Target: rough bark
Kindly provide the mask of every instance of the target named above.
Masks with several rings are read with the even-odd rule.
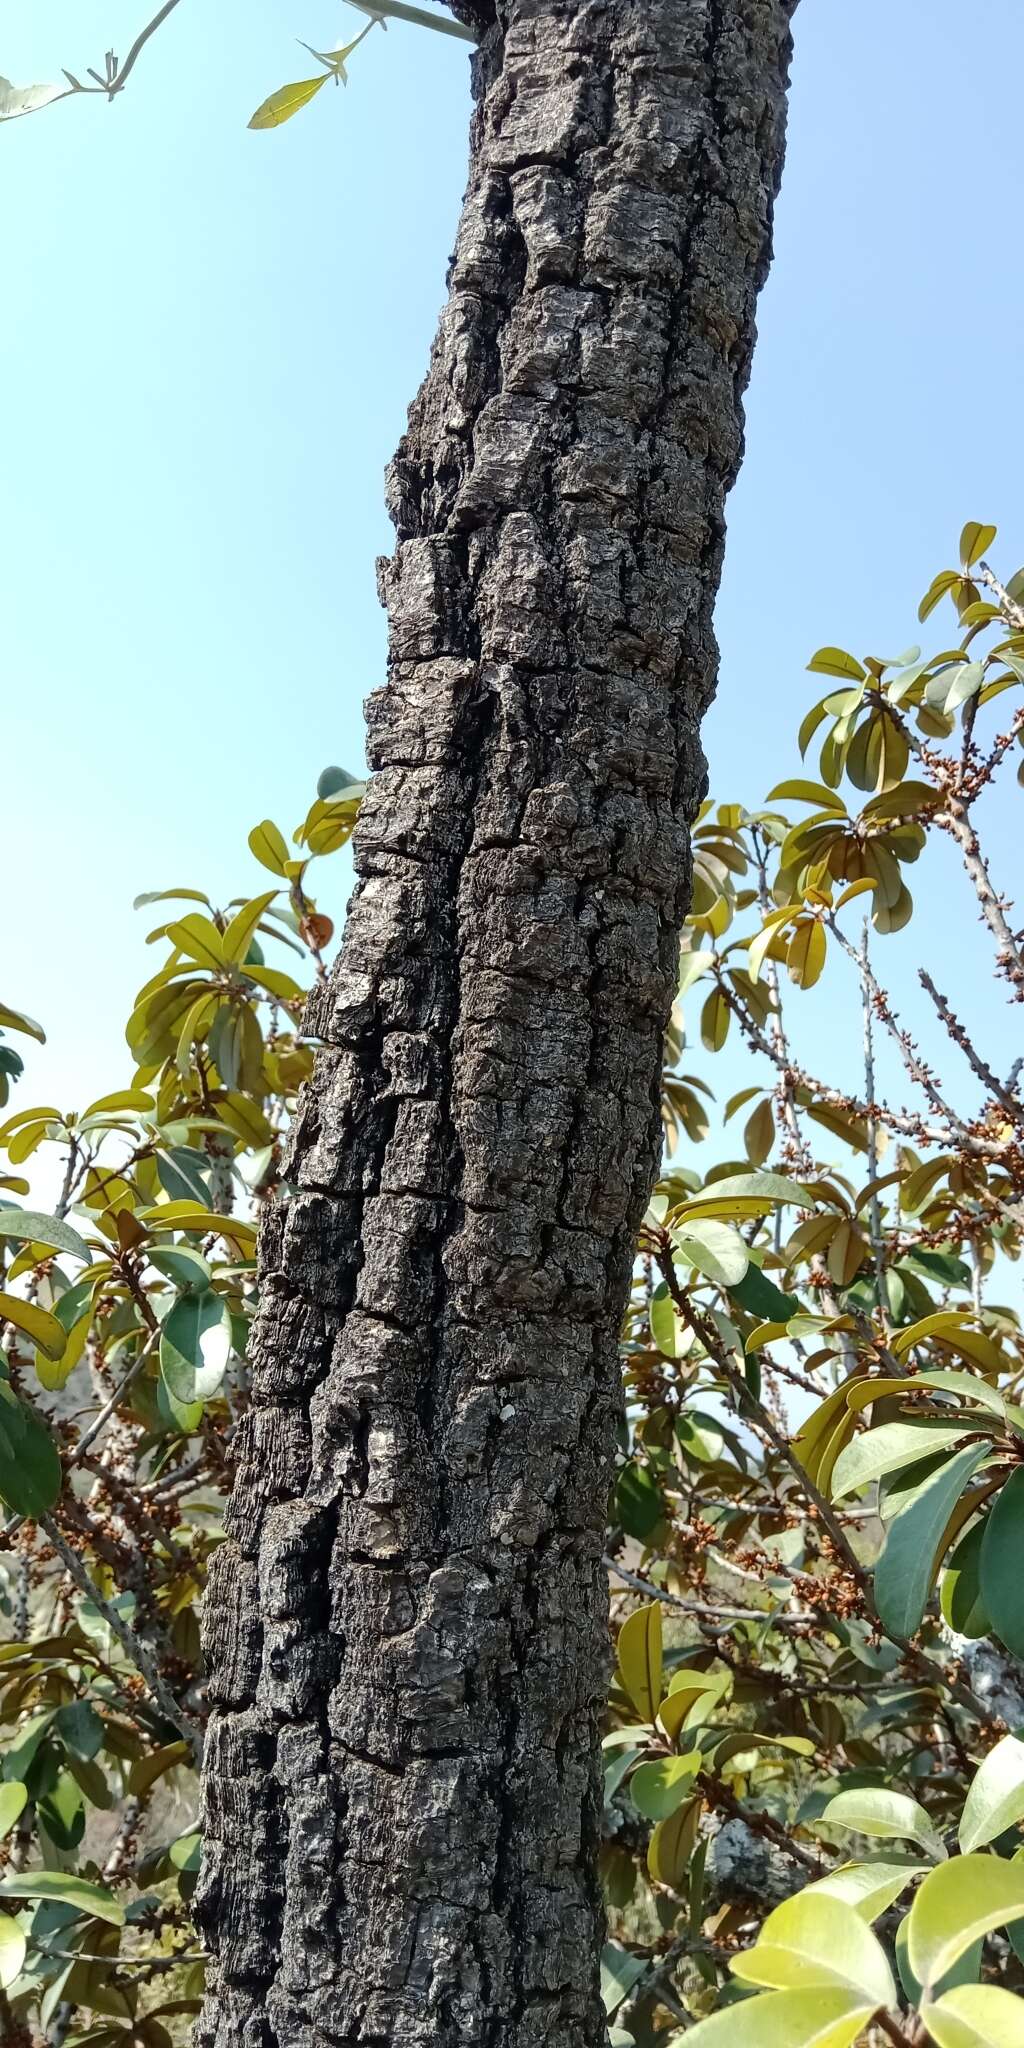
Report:
[[[226,1544],[206,1598],[211,1700],[200,1917],[218,1961],[199,2039],[235,2048],[596,2048],[606,2038],[598,1991],[598,1726],[606,1682],[607,1594],[601,1552],[619,1400],[617,1345],[635,1238],[659,1156],[659,1065],[690,881],[688,827],[706,787],[698,725],[716,680],[712,612],[723,548],[723,501],[741,456],[742,406],[781,159],[792,0],[456,0],[479,33],[469,186],[432,363],[388,480],[398,548],[380,575],[391,628],[388,684],[368,702],[371,783],[358,828],[356,887],[338,964],[309,1021],[325,1048],[296,1118],[287,1173],[293,1191],[265,1217],[253,1394]]]

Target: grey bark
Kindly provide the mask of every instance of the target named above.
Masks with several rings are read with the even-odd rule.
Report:
[[[742,406],[782,153],[791,0],[456,0],[479,34],[468,190],[432,363],[388,479],[398,548],[380,575],[391,628],[388,683],[368,701],[370,781],[356,840],[357,883],[338,964],[309,1021],[325,1048],[298,1112],[286,1172],[294,1191],[265,1216],[252,1397],[229,1524],[205,1605],[211,1700],[199,1917],[218,1961],[198,2038],[228,2048],[595,2048],[606,2039],[598,1991],[599,1724],[607,1676],[607,1590],[601,1555],[619,1397],[617,1346],[635,1238],[658,1160],[660,1056],[690,883],[689,825],[706,786],[698,723],[715,686],[712,613],[723,549],[723,500],[741,458]]]

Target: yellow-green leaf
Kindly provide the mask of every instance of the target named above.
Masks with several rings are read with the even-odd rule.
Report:
[[[984,1759],[971,1784],[960,1823],[959,1840],[962,1852],[966,1854],[983,1847],[1024,1818],[1024,1743],[1011,1734],[999,1741]]]
[[[992,1984],[965,1984],[953,1988],[927,2007],[926,2022],[929,2033],[940,2048],[1024,2048],[1024,1997]]]
[[[249,847],[259,862],[278,876],[284,877],[289,857],[289,851],[283,835],[277,825],[271,819],[265,819],[248,834]]]
[[[250,129],[260,130],[272,128],[282,124],[313,99],[332,74],[326,70],[317,77],[296,82],[282,87],[268,97],[255,112],[248,125]]]
[[[0,1915],[0,1989],[6,1991],[20,1975],[24,1964],[27,1947],[26,1935],[20,1925],[8,1915]],[[15,1790],[13,1786],[3,1790]]]
[[[842,1986],[826,1986],[766,1993],[761,1997],[745,2000],[739,2009],[732,2004],[686,2030],[687,2048],[850,2048],[876,2007]]]
[[[66,1333],[57,1318],[34,1304],[4,1292],[0,1296],[0,1322],[8,1321],[30,1338],[36,1346],[52,1359],[58,1359],[64,1351],[67,1340]]]
[[[890,2006],[896,2002],[896,1990],[883,1949],[867,1923],[848,1903],[818,1890],[806,1890],[785,1901],[765,1918],[756,1946],[733,1959],[731,1967],[741,1981],[774,1989],[845,1986],[873,2009]]]
[[[653,1831],[648,1849],[647,1862],[649,1872],[653,1879],[674,1889],[679,1888],[696,1845],[702,1804],[699,1799],[694,1799],[657,1824]]]
[[[248,902],[239,909],[228,925],[223,936],[223,948],[225,959],[232,964],[241,964],[244,960],[261,919],[279,892],[274,890]]]
[[[791,979],[805,989],[815,986],[827,961],[827,940],[823,924],[816,919],[801,919],[794,928],[787,953],[787,967]]]
[[[152,1112],[155,1107],[154,1097],[147,1091],[139,1089],[125,1089],[104,1096],[91,1103],[83,1113],[83,1120],[94,1117],[106,1112],[116,1112],[123,1111],[145,1113]]]
[[[1024,1916],[1024,1866],[980,1853],[953,1858],[937,1867],[925,1878],[911,1908],[908,1930],[908,1955],[911,1969],[925,1988],[936,1984],[975,1940]]]
[[[695,1750],[684,1755],[658,1758],[642,1763],[633,1774],[630,1785],[631,1796],[638,1811],[650,1819],[660,1821],[672,1816],[687,1799],[692,1782],[703,1762],[702,1752]]]
[[[32,1037],[42,1044],[46,1042],[45,1032],[40,1024],[26,1014],[20,1013],[0,1002],[0,1028],[16,1030]]]
[[[986,525],[975,522],[967,522],[963,527],[960,539],[960,557],[961,567],[966,571],[979,562],[989,549],[997,534],[997,528],[993,525]]]
[[[48,1870],[38,1870],[6,1877],[0,1881],[0,1895],[9,1898],[58,1902],[72,1906],[81,1914],[98,1919],[117,1927],[124,1926],[125,1914],[124,1907],[106,1887],[95,1884],[70,1873]]]
[[[620,1628],[617,1645],[618,1670],[624,1687],[644,1722],[653,1722],[662,1697],[663,1652],[662,1647],[662,1617],[660,1603],[654,1602],[636,1610]]]
[[[25,1807],[28,1797],[27,1788],[23,1782],[18,1780],[0,1785],[0,1841],[8,1834],[19,1818]],[[10,1645],[11,1650],[21,1646]]]
[[[914,1878],[923,1874],[929,1866],[909,1857],[880,1858],[842,1864],[807,1889],[827,1893],[846,1902],[866,1921],[871,1922],[890,1907]]]
[[[168,935],[178,949],[201,966],[217,971],[224,968],[225,958],[222,936],[212,920],[196,912],[168,926]]]
[[[853,682],[866,681],[867,672],[861,662],[844,650],[831,646],[825,646],[817,651],[807,665],[809,671],[825,673]]]
[[[56,1391],[63,1387],[83,1355],[92,1321],[92,1311],[91,1306],[72,1326],[67,1335],[66,1343],[61,1353],[37,1351],[35,1359],[36,1376],[46,1391]]]

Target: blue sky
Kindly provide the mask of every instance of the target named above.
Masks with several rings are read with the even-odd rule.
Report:
[[[122,1023],[152,961],[130,901],[138,889],[188,881],[224,898],[260,882],[245,833],[265,813],[295,825],[325,762],[362,763],[361,698],[381,677],[385,639],[373,558],[389,545],[381,476],[428,358],[464,177],[468,95],[464,46],[408,27],[373,33],[353,61],[348,90],[329,88],[287,128],[256,135],[245,124],[267,92],[312,68],[293,37],[327,48],[359,23],[341,0],[182,0],[112,108],[96,98],[62,105],[2,128],[5,300],[0,549],[4,588],[1,992],[42,1019],[51,1035],[21,1093],[70,1106],[127,1078]],[[1019,94],[1024,28],[1018,0],[930,0],[803,0],[797,16],[789,159],[749,404],[746,466],[731,502],[729,552],[719,614],[723,681],[706,736],[716,794],[753,802],[793,765],[792,733],[816,691],[804,663],[823,640],[893,654],[916,638],[916,601],[969,517],[1000,524],[996,556],[1009,575],[1024,555],[1024,524],[1007,423],[1020,417],[1019,339],[1024,291],[1013,261],[1020,202]],[[123,52],[148,14],[147,0],[26,0],[2,10],[0,70],[21,83],[98,63],[110,43]],[[900,958],[927,960],[1005,1067],[1020,1031],[990,979],[969,901],[940,857],[937,902]],[[841,988],[806,999],[806,1040],[853,1057],[856,1007]],[[993,819],[1010,888],[1020,861],[1007,805]],[[333,870],[324,907],[340,908],[343,876]]]

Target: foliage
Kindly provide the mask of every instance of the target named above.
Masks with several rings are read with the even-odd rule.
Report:
[[[1019,1068],[1002,1081],[927,971],[920,984],[975,1100],[955,1104],[900,1019],[875,959],[914,914],[909,878],[938,834],[951,842],[992,945],[997,983],[1013,1004],[1024,999],[1024,955],[979,839],[982,800],[1022,743],[1024,708],[983,740],[985,712],[1024,680],[1024,573],[1002,586],[985,561],[994,530],[967,526],[958,564],[933,580],[920,617],[952,600],[952,644],[887,662],[825,646],[808,665],[835,685],[802,719],[798,749],[817,758],[771,791],[761,810],[706,804],[695,833],[696,877],[663,1100],[670,1163],[647,1214],[623,1346],[627,1409],[609,1555],[621,1623],[605,1750],[605,1874],[612,1918],[605,1982],[614,2040],[646,2048],[684,2026],[752,2048],[842,2047],[869,2031],[909,2042],[1023,2042],[1024,1746],[1006,1727],[1024,1720],[1024,1582],[1018,1565],[1024,1517],[1024,1337],[1016,1309],[989,1295],[1020,1254],[1024,1165]],[[803,1066],[792,1045],[800,1004],[825,975],[850,974],[863,1017],[863,1086]],[[755,1071],[725,1104],[725,1125],[742,1116],[742,1155],[696,1172],[684,1145],[709,1133],[713,1100],[706,1072],[686,1073],[688,1024],[707,1055],[740,1049]],[[907,1105],[878,1100],[879,1036],[911,1088]]]
[[[902,1024],[875,961],[913,916],[907,871],[923,872],[936,834],[950,840],[992,942],[997,983],[1014,1003],[1024,995],[1024,959],[979,839],[982,799],[1021,743],[1024,705],[985,739],[985,712],[1024,678],[1024,575],[1002,586],[984,561],[992,530],[972,527],[921,609],[952,601],[954,646],[885,663],[823,648],[810,665],[837,685],[804,719],[800,743],[818,762],[773,790],[760,810],[706,805],[695,834],[696,879],[665,1076],[666,1168],[644,1224],[622,1347],[626,1403],[608,1547],[617,1653],[605,1742],[604,1874],[611,1917],[603,1978],[614,2042],[648,2048],[693,2028],[768,2048],[850,2043],[868,2032],[955,2048],[1023,2042],[1024,1847],[1023,1651],[1024,1331],[999,1294],[1021,1247],[1024,1111],[1016,1072],[1001,1080],[929,975],[922,984],[975,1098],[956,1107]],[[85,1109],[5,1104],[0,1252],[5,1351],[0,1407],[4,1643],[0,1644],[0,2020],[108,2048],[181,2039],[199,1996],[203,1959],[187,1922],[198,1857],[196,1769],[204,1712],[196,1616],[231,1477],[233,1440],[245,1407],[258,1213],[283,1195],[282,1134],[314,1054],[301,1015],[334,933],[310,892],[310,867],[351,835],[361,788],[330,770],[293,843],[268,819],[248,839],[268,884],[220,909],[193,887],[149,893],[159,960],[126,1025],[129,1060]],[[864,1018],[864,1084],[855,1091],[800,1064],[791,1042],[809,989],[850,975]],[[715,1103],[706,1066],[726,1046],[752,1063],[724,1110],[742,1155],[702,1163]],[[878,1099],[879,1033],[907,1071],[909,1103]],[[52,1214],[34,1207],[26,1167],[61,1187]],[[20,1103],[20,1066],[3,1039],[0,1081]],[[4,1033],[42,1038],[38,1025],[3,1006]]]

